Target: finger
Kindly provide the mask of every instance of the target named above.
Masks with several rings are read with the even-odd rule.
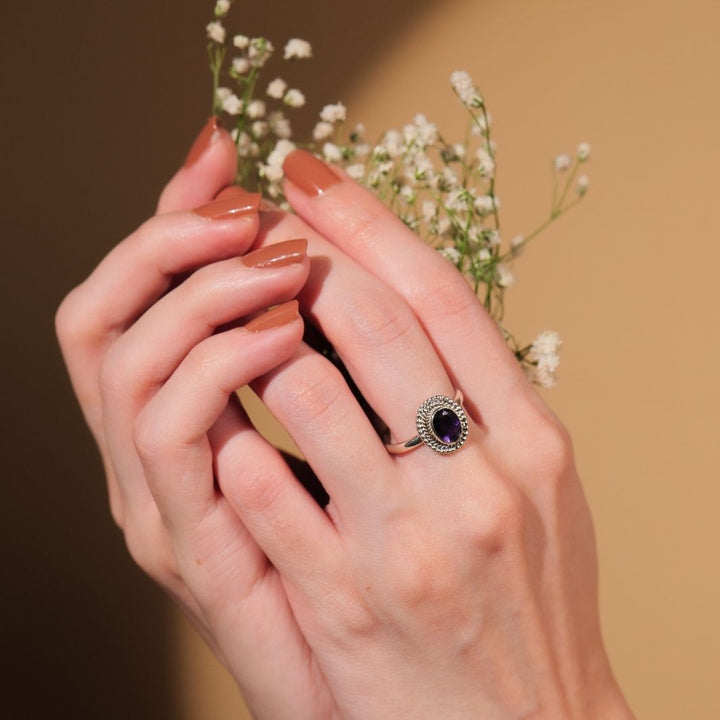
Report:
[[[237,155],[235,145],[227,131],[222,127],[217,117],[211,117],[205,124],[190,149],[183,165],[165,187],[160,197],[157,210],[158,214],[185,210],[207,202],[214,198],[221,189],[234,181],[237,167]]]
[[[329,521],[302,486],[293,478],[277,452],[256,434],[249,424],[236,418],[234,423],[224,423],[225,434],[216,439],[217,461],[208,434],[227,406],[230,396],[235,390],[289,357],[301,339],[302,327],[297,311],[297,303],[289,303],[261,316],[246,326],[213,336],[197,346],[143,410],[136,423],[135,442],[151,491],[163,518],[185,557],[201,563],[208,559],[206,529],[216,527],[223,533],[222,543],[238,531],[221,500],[225,497],[263,548],[271,551],[270,559],[283,563],[286,557],[290,532],[306,543],[319,543],[325,531],[330,532]],[[272,551],[279,540],[286,551],[277,556]],[[216,493],[215,474],[222,494]],[[246,328],[262,328],[254,333]],[[225,518],[218,526],[218,517]]]
[[[256,311],[294,299],[306,281],[309,269],[306,253],[307,242],[301,238],[273,244],[240,257],[214,263],[199,269],[185,281],[157,301],[114,343],[105,362],[106,372],[122,377],[117,397],[108,400],[111,407],[126,406],[132,417],[149,395],[168,378],[192,348],[221,326],[239,320]]]
[[[56,318],[57,333],[74,387],[88,422],[97,436],[100,419],[99,367],[108,345],[168,289],[175,275],[193,269],[202,264],[242,254],[253,241],[257,227],[257,206],[261,197],[238,193],[231,198],[203,206],[191,213],[176,213],[152,218],[110,252],[85,282],[70,292],[59,308]]]
[[[373,195],[336,169],[332,169],[306,152],[297,151],[287,157],[284,168],[287,178],[286,195],[296,212],[320,233],[393,288],[405,299],[421,321],[456,385],[462,387],[466,395],[482,403],[480,411],[485,419],[511,420],[506,411],[508,400],[519,391],[525,395],[532,389],[505,343],[495,323],[485,311],[455,269],[413,233]]]
[[[453,385],[431,342],[407,303],[391,288],[312,230],[298,216],[284,215],[280,221],[269,220],[267,213],[261,213],[260,237],[272,240],[278,234],[301,232],[309,234],[314,258],[310,277],[301,294],[302,309],[333,345],[365,399],[389,427],[395,440],[405,441],[414,435],[416,411],[421,403],[431,395],[454,396]],[[305,428],[307,432],[314,430],[314,426]]]

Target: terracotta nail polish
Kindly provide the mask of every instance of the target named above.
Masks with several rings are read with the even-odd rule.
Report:
[[[221,133],[225,132],[218,118],[213,115],[205,124],[191,147],[185,160],[184,167],[189,167],[199,160],[199,159],[210,146],[219,136]]]
[[[245,325],[246,329],[252,332],[258,332],[279,327],[287,324],[295,320],[299,317],[299,305],[297,300],[293,300],[288,302],[274,307],[254,319]]]
[[[264,247],[247,254],[242,259],[243,264],[249,267],[262,269],[282,267],[293,264],[300,263],[305,256],[307,249],[307,240],[303,239],[293,239]]]
[[[257,212],[261,197],[259,193],[247,193],[242,191],[227,194],[223,197],[194,209],[194,213],[210,220],[223,220],[243,217],[253,213]]]
[[[325,163],[305,150],[295,150],[286,157],[283,166],[284,175],[297,187],[306,194],[312,196],[321,195],[332,186],[340,182],[341,178]]]

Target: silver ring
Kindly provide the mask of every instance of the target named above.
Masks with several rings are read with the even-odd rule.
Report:
[[[441,395],[434,395],[421,404],[417,412],[416,419],[417,435],[407,441],[399,443],[387,443],[386,448],[390,454],[400,454],[408,452],[424,444],[438,453],[445,454],[457,451],[466,441],[468,434],[468,421],[467,416],[462,406],[463,394],[458,390],[454,399]]]

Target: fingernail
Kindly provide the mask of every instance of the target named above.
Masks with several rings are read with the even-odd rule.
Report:
[[[284,175],[297,187],[306,194],[312,196],[321,195],[333,185],[340,182],[340,177],[336,175],[329,166],[305,150],[295,150],[286,157],[283,166]]]
[[[205,124],[191,147],[185,160],[184,167],[190,167],[199,159],[215,140],[217,140],[224,131],[219,119],[213,115]]]
[[[257,212],[261,197],[259,193],[247,193],[238,188],[238,192],[229,192],[223,197],[194,209],[194,213],[210,220],[231,219],[238,217],[242,217],[252,213]]]
[[[264,247],[247,254],[242,259],[243,264],[252,268],[275,268],[300,263],[305,256],[307,249],[307,240],[303,239],[293,239]]]
[[[259,332],[285,325],[295,320],[299,317],[299,305],[297,300],[293,300],[288,302],[274,307],[254,319],[245,325],[246,329],[252,332]]]
[[[251,194],[250,192],[241,187],[237,185],[231,184],[226,186],[215,195],[214,199],[216,200],[223,199],[227,197],[236,197],[238,198],[245,197]]]

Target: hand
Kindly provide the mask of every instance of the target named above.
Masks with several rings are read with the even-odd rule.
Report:
[[[161,197],[156,215],[118,245],[86,280],[66,297],[56,315],[57,332],[76,394],[101,453],[107,476],[111,509],[135,561],[173,596],[216,652],[248,686],[264,690],[254,707],[271,717],[291,717],[289,708],[314,684],[320,686],[276,573],[217,487],[214,457],[227,442],[243,457],[242,477],[224,477],[222,485],[261,483],[273,474],[289,472],[280,455],[253,430],[234,396],[234,390],[291,357],[302,337],[302,323],[292,302],[307,278],[309,267],[302,240],[283,237],[287,243],[247,254],[258,235],[258,197],[232,189],[220,192],[220,202],[210,202],[235,176],[235,147],[228,134],[210,122],[198,139],[185,165],[169,183]],[[280,309],[257,315],[259,311],[280,303]],[[282,681],[284,696],[271,690]],[[284,642],[289,649],[281,654],[277,648]]]
[[[402,225],[379,201],[346,177],[300,151],[286,160],[286,193],[297,215],[261,220],[264,238],[300,234],[307,238],[314,268],[300,298],[304,313],[332,342],[366,399],[388,425],[395,441],[413,436],[415,410],[429,395],[463,393],[471,421],[468,443],[453,455],[440,456],[424,446],[404,456],[390,456],[336,370],[304,345],[292,359],[254,384],[266,404],[287,429],[332,497],[325,515],[308,503],[301,488],[282,474],[251,485],[234,482],[225,494],[280,576],[300,632],[342,718],[364,720],[395,718],[624,718],[632,717],[612,674],[599,629],[594,535],[567,434],[526,379],[495,326],[454,268]],[[244,459],[227,444],[218,456],[219,480],[240,475]]]

